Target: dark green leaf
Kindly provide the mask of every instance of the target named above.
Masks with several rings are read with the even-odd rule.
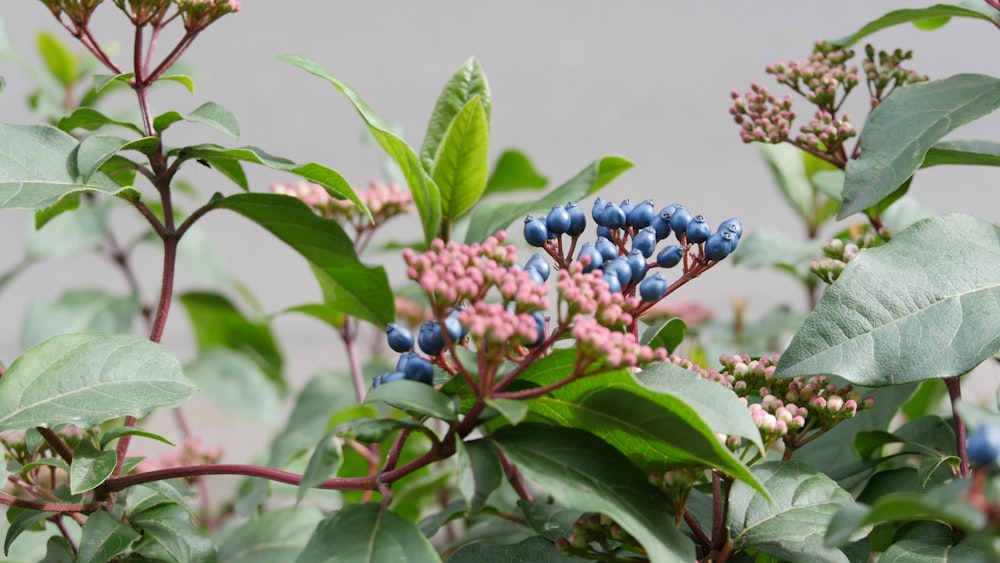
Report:
[[[194,524],[189,513],[181,506],[170,504],[155,507],[132,516],[131,523],[143,529],[145,533],[163,547],[165,551],[177,561],[196,561],[200,563],[215,563],[217,559],[216,547]]]
[[[219,104],[212,102],[207,102],[190,113],[185,115],[175,111],[171,111],[156,117],[153,123],[154,130],[161,133],[172,124],[182,120],[190,122],[203,124],[213,128],[229,136],[235,140],[239,139],[240,133],[239,122],[234,114]]]
[[[783,560],[801,560],[839,562],[847,563],[847,558],[840,550],[823,546],[823,537],[830,519],[841,506],[854,506],[853,498],[828,477],[814,468],[797,463],[772,461],[757,464],[750,469],[771,494],[772,502],[761,497],[756,491],[742,483],[735,483],[731,491],[728,524],[735,549],[755,549]],[[852,541],[864,537],[866,532],[849,534]]]
[[[36,525],[40,525],[44,528],[44,520],[54,513],[23,509],[18,509],[16,516],[10,521],[10,525],[7,531],[4,542],[4,554],[8,555],[12,544],[22,533]],[[10,520],[13,509],[8,509],[7,516]]]
[[[450,502],[438,512],[431,514],[420,519],[419,526],[421,532],[428,537],[432,537],[447,523],[464,516],[467,511],[467,506],[464,499],[458,499]]]
[[[76,563],[84,559],[78,559],[78,555],[74,553],[73,547],[65,537],[59,536],[51,536],[46,543],[46,551],[44,563]]]
[[[301,500],[310,489],[320,484],[338,471],[343,461],[342,440],[335,436],[335,432],[330,432],[320,440],[309,460],[298,487],[296,495],[297,501]]]
[[[497,411],[509,422],[515,425],[523,421],[529,412],[528,404],[524,401],[487,398],[485,402],[487,406]]]
[[[555,548],[552,542],[540,537],[533,537],[515,544],[505,545],[476,542],[461,548],[448,558],[448,563],[582,563],[590,560],[564,554]]]
[[[418,414],[453,422],[457,417],[455,406],[450,398],[426,384],[408,380],[398,380],[372,389],[365,397],[365,405],[380,401]]]
[[[80,207],[80,192],[74,192],[62,198],[50,206],[35,212],[35,231],[39,230],[51,220],[66,212],[75,210]]]
[[[549,427],[526,423],[513,427],[506,427],[497,432],[493,438],[509,458],[524,474],[543,488],[563,506],[583,512],[601,512],[607,514],[640,542],[652,561],[689,561],[694,559],[693,545],[675,526],[673,516],[668,512],[669,501],[660,491],[649,484],[646,475],[614,448],[586,431],[569,428]]]
[[[883,246],[862,251],[847,267],[836,283],[830,286],[780,359],[776,377],[818,374],[837,374],[858,385],[881,386],[964,374],[1000,349],[1000,229],[989,223],[963,214],[947,214],[921,221],[904,230]]]
[[[469,517],[474,517],[482,510],[491,494],[501,486],[504,474],[492,441],[478,440],[463,443],[460,439],[456,441],[456,460],[458,467],[458,487],[467,504]]]
[[[167,505],[179,506],[191,512],[193,505],[189,506],[195,496],[189,492],[183,480],[166,480],[145,483],[129,489],[126,498],[125,513],[129,518],[154,508]]]
[[[216,346],[202,350],[194,362],[185,366],[185,373],[207,397],[213,400],[231,414],[272,427],[277,426],[281,420],[281,402],[280,397],[283,387],[269,377],[255,361],[244,352]],[[247,342],[248,348],[253,346]]]
[[[957,141],[944,141],[936,143],[929,149],[920,167],[925,168],[938,165],[973,165],[1000,166],[1000,143],[988,141],[955,140]]]
[[[988,547],[964,540],[955,545],[954,532],[948,529],[949,534],[945,535],[943,529],[941,534],[932,536],[922,535],[895,542],[887,548],[879,558],[879,563],[932,563],[936,562],[945,563],[992,563],[996,561],[995,554],[991,554]]]
[[[117,555],[124,552],[140,535],[129,525],[106,512],[98,510],[89,516],[83,526],[79,549],[78,559],[79,563],[105,563],[112,560]]]
[[[502,153],[493,166],[483,195],[525,189],[542,189],[548,184],[548,178],[540,174],[526,154],[516,149],[507,149]]]
[[[0,430],[19,429],[68,423],[81,428],[89,428],[119,416],[130,415],[140,418],[159,408],[175,407],[186,401],[195,391],[195,387],[183,377],[180,364],[166,348],[141,338],[120,334],[85,333],[56,336],[30,349],[13,363],[0,380]]]
[[[528,214],[548,210],[554,204],[580,200],[599,190],[632,167],[632,163],[622,157],[608,156],[594,162],[572,178],[539,200],[532,202],[508,202],[488,203],[478,206],[472,215],[466,237],[467,242],[479,242],[501,229],[506,229],[514,221]]]
[[[70,467],[70,485],[72,494],[79,494],[94,489],[110,477],[117,463],[117,458],[114,451],[106,451],[97,449],[90,439],[82,439],[74,450],[73,455],[73,460]]]
[[[215,206],[232,210],[259,224],[298,252],[328,277],[323,280],[330,283],[326,304],[335,307],[346,314],[367,320],[378,326],[384,326],[395,319],[393,294],[384,268],[366,266],[360,262],[354,250],[353,242],[336,222],[318,217],[302,202],[289,196],[274,194],[239,194],[220,199]]]
[[[51,35],[43,31],[38,33],[38,48],[51,74],[65,87],[71,87],[79,79],[79,60],[63,43]]]
[[[293,561],[305,546],[313,530],[322,518],[322,514],[314,508],[306,506],[300,506],[266,511],[229,533],[219,548],[219,563],[272,563]]]
[[[112,195],[125,193],[132,194],[134,190],[123,188],[101,173],[95,174],[87,181],[82,180],[77,170],[75,154],[78,143],[73,137],[58,129],[48,126],[25,126],[0,124],[0,159],[6,163],[0,170],[0,208],[40,210],[50,206],[66,195],[82,191],[92,191]]]
[[[248,319],[225,296],[216,293],[200,292],[191,292],[180,295],[180,301],[189,315],[199,348],[203,354],[211,348],[222,347],[241,352],[256,363],[271,382],[284,391],[286,385],[282,373],[283,358],[267,322]],[[217,357],[210,360],[219,362],[232,359],[227,357],[221,360]]]
[[[931,147],[940,139],[953,130],[993,112],[1000,107],[1000,79],[974,74],[961,74],[949,78],[907,86],[889,96],[872,111],[860,137],[861,158],[848,161],[844,189],[844,201],[837,218],[842,219],[880,203],[906,182],[920,166]]]
[[[144,135],[144,131],[138,126],[131,122],[115,120],[107,116],[95,109],[88,107],[81,107],[74,110],[72,114],[61,119],[58,123],[58,128],[69,133],[74,129],[79,128],[92,131],[106,125],[114,125],[126,128],[140,135]]]
[[[398,165],[409,186],[421,219],[424,233],[424,242],[429,244],[437,235],[442,215],[441,208],[440,191],[423,166],[414,150],[402,139],[392,132],[391,128],[368,106],[352,88],[317,63],[307,58],[293,55],[284,55],[276,58],[294,65],[312,74],[328,81],[343,94],[347,97],[367,125],[370,131],[382,147],[394,160]]]
[[[440,149],[439,147],[446,135],[446,131],[451,125],[455,118],[472,99],[479,96],[488,130],[491,111],[491,96],[485,74],[477,59],[472,57],[461,66],[446,83],[438,98],[428,126],[420,152],[420,158],[426,170],[432,170],[434,161]]]
[[[347,316],[335,308],[327,305],[316,303],[297,305],[286,309],[282,313],[287,313],[296,312],[308,315],[328,324],[335,329],[339,329],[343,327]]]
[[[204,158],[201,160],[228,178],[244,191],[249,191],[249,184],[242,166],[239,160],[226,158]]]
[[[445,132],[437,151],[432,166],[432,176],[440,191],[442,213],[444,221],[452,221],[470,209],[481,197],[486,185],[488,164],[489,128],[488,119],[480,99],[477,95],[471,99],[455,116]]]
[[[21,338],[22,347],[27,349],[53,336],[63,333],[85,332],[130,333],[136,315],[139,311],[139,303],[134,296],[121,297],[108,294],[100,290],[79,288],[69,290],[53,303],[40,300],[33,301],[30,306],[23,326]]]
[[[413,523],[402,519],[393,512],[380,510],[379,504],[366,503],[347,506],[326,518],[317,526],[305,548],[296,560],[298,563],[403,561],[440,562],[440,558],[432,545]]]
[[[346,438],[352,438],[362,443],[378,443],[384,441],[395,431],[405,429],[436,436],[432,431],[417,421],[406,419],[372,418],[353,418],[348,422],[338,425],[336,431],[337,435]]]
[[[536,503],[519,500],[518,504],[528,525],[541,536],[551,541],[555,541],[562,537],[568,536],[572,531],[572,525],[584,515],[578,510],[569,510],[552,504]]]
[[[69,465],[65,461],[60,458],[41,458],[24,465],[20,468],[20,473],[24,476],[32,469],[41,466],[49,466],[58,468],[68,473],[70,469]]]
[[[664,348],[668,353],[672,353],[680,344],[686,335],[687,325],[681,318],[674,317],[658,325],[647,328],[640,337],[640,343],[656,348]]]
[[[103,449],[112,441],[122,436],[128,435],[131,436],[138,436],[148,438],[159,441],[168,445],[174,446],[173,442],[162,436],[153,432],[140,428],[132,426],[121,426],[110,430],[101,435],[100,442],[100,447]]]
[[[1000,22],[996,12],[985,4],[979,5],[979,3],[971,4],[966,3],[967,7],[955,5],[939,4],[924,8],[894,10],[868,23],[859,30],[853,34],[842,38],[829,40],[833,44],[846,47],[855,44],[863,38],[882,29],[905,23],[910,23],[928,29],[932,29],[937,26],[926,27],[927,22],[941,26],[943,18],[960,17],[976,18],[994,22]]]

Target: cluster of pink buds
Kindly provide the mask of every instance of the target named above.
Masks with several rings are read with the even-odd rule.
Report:
[[[842,49],[822,41],[816,41],[813,54],[804,61],[780,62],[766,67],[766,72],[775,76],[779,83],[786,85],[803,96],[819,108],[834,113],[838,110],[844,99],[859,82],[858,67],[847,67],[845,63],[855,55],[852,50]]]
[[[185,29],[190,33],[200,31],[224,15],[241,10],[241,3],[235,0],[176,0],[177,7],[183,21]]]
[[[857,132],[850,122],[850,118],[846,113],[838,117],[824,109],[818,109],[813,118],[807,125],[800,127],[801,134],[796,137],[795,143],[818,151],[835,152],[849,139],[856,136]]]
[[[875,52],[874,48],[870,45],[866,45],[865,49],[866,57],[862,63],[871,99],[872,107],[876,106],[897,88],[910,84],[927,81],[929,77],[902,67],[900,63],[913,58],[913,51],[903,51],[897,48],[891,53],[884,51]]]
[[[333,198],[327,190],[320,185],[301,180],[284,184],[273,184],[271,188],[272,192],[292,196],[301,200],[323,217],[335,220],[344,225],[350,225],[357,234],[369,233],[395,216],[408,213],[413,209],[412,194],[395,183],[386,184],[378,181],[371,181],[368,188],[356,191],[359,200],[367,206],[373,217],[374,223],[350,200]]]
[[[751,87],[751,91],[742,96],[735,90],[731,94],[734,104],[729,110],[735,121],[741,127],[740,136],[745,143],[756,142],[779,143],[788,139],[795,114],[791,109],[793,98],[789,95],[780,101],[770,93],[766,87],[753,83]]]

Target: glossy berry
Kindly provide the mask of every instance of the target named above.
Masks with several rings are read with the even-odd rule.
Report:
[[[524,269],[526,271],[536,270],[543,282],[547,280],[550,274],[551,269],[550,265],[541,253],[534,253],[525,264]]]
[[[550,233],[558,236],[564,233],[569,229],[571,221],[570,215],[563,205],[559,204],[554,204],[546,218],[546,227]]]
[[[603,257],[593,244],[588,242],[582,245],[577,257],[577,260],[581,260],[582,257],[586,255],[590,258],[589,264],[584,267],[583,272],[589,272],[601,267],[603,263]]]
[[[648,266],[646,259],[647,257],[644,253],[638,250],[634,250],[628,255],[627,259],[631,272],[631,283],[637,283],[644,278],[647,272]]]
[[[683,258],[686,252],[686,247],[679,245],[671,245],[666,248],[657,255],[656,261],[659,266],[665,268],[670,268],[676,266]]]
[[[407,328],[400,326],[395,323],[389,323],[386,329],[387,343],[392,350],[399,353],[403,353],[412,349],[414,345],[414,338],[412,332]]]
[[[596,233],[598,237],[603,237],[611,240],[611,234],[610,230],[606,227],[602,225],[598,225],[596,228]]]
[[[423,359],[417,352],[408,351],[402,353],[397,361],[395,369],[398,371],[405,372],[407,364],[415,359]]]
[[[536,322],[537,336],[536,340],[526,345],[527,347],[532,348],[539,346],[545,339],[546,318],[542,312],[534,312],[532,315]]]
[[[593,208],[591,214],[591,216],[595,223],[602,224],[601,216],[605,207],[607,203],[603,198],[599,197],[595,199]]]
[[[405,374],[400,371],[395,371],[393,372],[387,373],[377,376],[373,380],[372,387],[376,387],[395,381],[400,380],[405,378]]]
[[[651,199],[647,199],[635,205],[629,215],[629,223],[633,228],[640,229],[649,225],[656,213],[653,203]]]
[[[742,224],[739,218],[734,217],[726,220],[718,228],[719,231],[728,231],[732,233],[737,243],[740,239],[742,234]]]
[[[654,302],[659,300],[665,295],[668,288],[668,284],[666,280],[661,274],[658,273],[643,280],[639,285],[639,293],[642,300],[649,302]]]
[[[978,465],[986,465],[993,464],[1000,456],[1000,427],[992,424],[986,424],[979,427],[970,434],[967,444],[967,451],[970,460]]]
[[[632,271],[627,258],[623,256],[620,256],[610,261],[606,261],[602,268],[606,272],[614,272],[623,286],[627,285],[632,280]]]
[[[620,206],[612,202],[608,202],[605,206],[601,214],[601,219],[598,223],[612,230],[621,228],[626,225],[627,216]]]
[[[602,237],[598,237],[593,245],[601,255],[604,262],[612,260],[618,256],[618,249],[617,245],[607,238]]]
[[[536,247],[542,247],[549,235],[549,233],[544,220],[532,217],[530,214],[524,221],[524,228],[523,232],[525,241],[530,245]]]
[[[670,225],[671,229],[679,239],[682,235],[686,233],[687,226],[692,219],[690,212],[682,205],[675,205],[675,210],[670,219]]]
[[[649,226],[653,228],[656,235],[657,242],[666,238],[671,234],[669,219],[664,219],[662,214],[657,214],[652,218]]]
[[[460,322],[457,317],[459,310],[454,310],[444,320],[444,325],[453,343],[457,343],[467,335],[467,330]]]
[[[431,356],[439,354],[444,348],[445,344],[441,328],[437,320],[432,319],[421,324],[417,339],[418,345],[423,352]]]
[[[610,292],[620,293],[622,289],[620,280],[617,275],[614,271],[602,271],[602,279],[607,283]]]
[[[648,258],[654,254],[657,240],[655,230],[649,226],[639,229],[633,236],[632,243],[632,249],[640,251],[644,257]]]
[[[630,224],[629,222],[631,213],[635,206],[631,199],[625,198],[619,205],[622,210],[626,216],[626,224]]]
[[[407,363],[403,371],[405,379],[416,381],[430,385],[433,384],[434,376],[434,372],[432,364],[427,360],[421,357],[417,357]]]
[[[586,227],[586,217],[583,211],[576,202],[569,202],[565,208],[570,217],[570,226],[566,229],[566,234],[575,237],[583,233]]]
[[[538,270],[531,268],[533,269],[525,269],[525,271],[534,284],[540,285],[546,281],[539,272]]]
[[[718,231],[712,234],[706,242],[704,247],[705,257],[710,260],[715,261],[722,260],[731,253],[734,247],[734,237],[732,233],[728,231]]]
[[[663,208],[659,211],[658,216],[669,224],[670,221],[673,215],[676,211],[678,206],[677,204],[672,204]]]
[[[686,232],[687,234],[687,242],[694,244],[705,242],[711,234],[711,229],[704,216],[699,214],[693,217],[687,226]]]

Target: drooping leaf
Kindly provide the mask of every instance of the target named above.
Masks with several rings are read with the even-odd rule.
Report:
[[[22,356],[13,362],[0,381],[0,430],[72,424],[80,428],[89,428],[126,414],[141,418],[160,408],[176,407],[186,401],[197,389],[182,376],[180,364],[166,348],[139,337],[121,334],[84,333],[57,336],[31,348]]]
[[[280,397],[283,387],[269,377],[255,361],[244,352],[216,346],[202,350],[194,362],[185,366],[185,373],[201,390],[207,397],[213,400],[232,415],[260,423],[272,428],[277,426],[281,419],[281,402]]]
[[[583,512],[601,512],[607,514],[640,542],[652,561],[686,561],[694,559],[693,544],[674,526],[674,517],[668,512],[669,501],[660,491],[649,484],[646,475],[614,448],[585,430],[543,426],[525,423],[514,427],[506,427],[497,432],[492,438],[517,467],[533,481],[537,483],[562,506]]]
[[[230,532],[219,547],[218,555],[220,563],[271,563],[283,561],[293,561],[305,546],[313,530],[322,518],[322,514],[316,509],[308,506],[293,507],[264,511],[258,516]]]
[[[39,300],[33,301],[28,310],[22,331],[21,342],[23,348],[27,349],[57,334],[83,332],[129,333],[139,309],[139,303],[134,296],[115,296],[96,289],[77,288],[69,290],[54,302]]]
[[[488,130],[491,111],[491,96],[485,74],[477,59],[473,57],[465,62],[453,75],[445,85],[437,100],[436,105],[429,122],[420,153],[421,161],[428,172],[433,169],[433,163],[448,129],[455,118],[472,99],[479,96]]]
[[[496,202],[479,205],[471,216],[469,229],[466,234],[466,242],[478,242],[493,234],[498,230],[508,228],[511,223],[527,214],[548,210],[554,204],[580,200],[596,192],[632,167],[632,163],[623,157],[609,156],[594,162],[572,178],[545,196],[533,202]]]
[[[215,563],[217,559],[217,552],[213,543],[193,523],[191,515],[181,506],[174,504],[165,504],[134,514],[131,519],[131,523],[142,528],[144,534],[157,542],[169,555],[178,561],[195,561],[207,563]]]
[[[135,150],[149,154],[159,147],[160,141],[157,137],[145,137],[131,141],[109,135],[92,135],[87,137],[81,142],[76,154],[77,168],[84,182],[89,182],[93,176],[104,164],[120,151],[127,150]]]
[[[24,509],[8,509],[6,515],[10,523],[9,527],[5,536],[4,545],[4,554],[9,556],[11,544],[22,534],[37,525],[41,525],[43,530],[45,525],[45,520],[53,513]]]
[[[113,125],[123,127],[140,135],[144,135],[143,130],[135,124],[130,122],[112,119],[94,108],[88,107],[81,107],[74,110],[72,114],[61,119],[58,123],[58,128],[68,133],[77,128],[92,131],[106,125]]]
[[[1000,143],[990,141],[957,140],[953,141],[942,141],[934,144],[928,151],[920,167],[925,168],[938,165],[973,165],[1000,166]]]
[[[506,149],[498,158],[491,170],[483,195],[526,189],[542,189],[548,184],[548,178],[538,172],[526,154],[516,149]]]
[[[94,174],[87,182],[83,180],[77,170],[75,153],[78,143],[73,137],[51,126],[29,126],[11,125],[0,123],[0,159],[6,163],[0,170],[0,209],[22,209],[39,210],[50,206],[66,195],[76,192],[87,191],[99,192],[108,195],[129,195],[137,193],[130,188],[123,188],[101,173]]]
[[[644,345],[648,345],[654,348],[664,348],[668,353],[672,353],[680,344],[684,339],[687,329],[687,325],[682,318],[674,317],[664,322],[646,329],[640,337],[640,343]]]
[[[214,205],[237,212],[262,226],[298,252],[328,277],[330,295],[326,299],[326,304],[338,308],[341,312],[369,321],[378,326],[384,326],[395,318],[393,294],[384,267],[367,267],[360,262],[354,250],[353,243],[336,222],[318,217],[302,202],[292,197],[276,194],[238,194],[218,200]]]
[[[961,17],[980,19],[995,22],[1000,22],[1000,18],[997,13],[985,4],[976,2],[959,5],[938,4],[924,8],[894,10],[866,24],[855,33],[838,39],[827,40],[836,45],[846,47],[856,43],[866,36],[886,28],[905,23],[912,23],[918,27],[927,28],[926,22],[931,22],[939,25],[932,25],[929,29],[943,25],[944,18]]]
[[[533,537],[514,544],[494,544],[483,542],[475,542],[459,549],[446,561],[450,563],[583,563],[591,560],[564,554],[555,548],[554,544],[541,537]]]
[[[448,421],[456,420],[457,414],[454,403],[444,394],[430,386],[415,381],[405,380],[400,380],[384,384],[371,390],[365,397],[365,404],[380,401],[414,413]]]
[[[117,458],[113,449],[108,451],[97,449],[90,439],[82,439],[73,452],[73,460],[70,467],[70,487],[72,494],[79,494],[94,489],[110,477],[117,463]]]
[[[378,504],[367,503],[349,505],[323,520],[315,529],[306,546],[297,559],[297,563],[322,563],[400,561],[441,562],[440,558],[428,539],[421,533],[414,523],[404,520],[391,511],[381,510]]]
[[[894,93],[875,108],[870,115],[860,137],[860,158],[848,161],[843,194],[843,204],[838,214],[839,220],[875,205],[886,199],[905,183],[920,166],[931,147],[945,135],[959,127],[989,114],[1000,108],[1000,79],[978,74],[960,74],[949,78],[907,86]]]
[[[154,130],[160,134],[171,125],[179,121],[185,121],[207,125],[227,135],[235,140],[239,140],[240,128],[238,120],[232,112],[215,102],[209,101],[187,114],[171,111],[156,117],[153,122]]]
[[[468,211],[482,196],[487,180],[489,135],[489,122],[481,100],[478,96],[472,98],[454,117],[445,132],[434,158],[431,170],[432,176],[440,191],[443,220],[451,221]]]
[[[481,511],[492,493],[500,487],[503,481],[503,473],[500,462],[492,442],[481,440],[476,440],[463,443],[460,439],[456,441],[456,461],[458,465],[458,487],[467,504],[469,517],[474,517]]]
[[[335,432],[330,432],[320,440],[309,460],[298,487],[296,495],[297,501],[301,501],[309,490],[318,485],[336,473],[343,461],[342,440],[335,436]]]
[[[913,224],[881,247],[866,249],[847,265],[837,282],[830,286],[780,359],[776,377],[818,374],[838,374],[855,384],[881,386],[964,374],[1000,349],[1000,229],[985,221],[963,214],[944,214]]]
[[[129,524],[100,509],[89,516],[83,526],[79,549],[78,559],[79,563],[105,563],[112,560],[117,555],[126,551],[133,542],[141,537]]]
[[[847,563],[848,559],[839,549],[824,546],[823,539],[829,520],[841,506],[854,506],[854,501],[850,494],[839,487],[836,482],[814,468],[794,462],[774,461],[755,464],[751,469],[770,494],[772,503],[763,498],[754,490],[742,483],[733,484],[730,496],[728,525],[734,546],[737,550],[748,548],[761,551],[782,560],[802,560]],[[867,532],[863,531],[850,534],[851,541],[862,538]]]
[[[284,55],[277,58],[296,66],[312,74],[328,81],[343,94],[347,97],[367,125],[371,133],[386,152],[398,165],[409,186],[421,219],[424,233],[424,242],[429,244],[437,235],[442,216],[441,207],[440,191],[425,169],[415,151],[388,126],[352,88],[317,63],[305,57],[290,55]]]

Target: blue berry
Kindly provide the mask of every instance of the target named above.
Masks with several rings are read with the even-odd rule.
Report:
[[[569,229],[571,221],[569,212],[560,204],[554,204],[546,218],[546,226],[549,232],[557,236],[563,234]]]
[[[712,234],[706,242],[704,247],[705,257],[710,260],[714,261],[718,261],[723,259],[731,253],[734,247],[735,238],[731,232],[727,231],[718,231]]]
[[[596,228],[596,232],[597,236],[605,238],[610,239],[612,238],[610,230],[606,227],[602,225],[598,225]]]
[[[629,223],[633,228],[640,229],[649,225],[652,220],[656,215],[655,209],[651,199],[647,199],[636,205],[629,214]]]
[[[460,322],[457,317],[459,310],[453,310],[444,320],[444,325],[453,343],[457,343],[467,335],[467,330]]]
[[[654,228],[648,226],[642,228],[636,232],[633,236],[631,245],[633,250],[638,250],[647,258],[654,254],[657,240]]]
[[[525,240],[528,244],[535,247],[539,247],[543,246],[546,240],[550,236],[545,223],[542,219],[538,219],[528,215],[524,221],[524,228],[523,232]]]
[[[686,230],[687,236],[687,242],[694,244],[705,242],[711,234],[711,229],[704,216],[699,214],[692,218],[688,225]]]
[[[407,328],[400,326],[395,323],[389,323],[386,328],[387,342],[390,348],[394,351],[400,353],[406,352],[412,349],[414,345],[414,338],[412,332]]]
[[[648,266],[646,259],[647,257],[644,253],[638,250],[634,250],[628,255],[627,259],[631,272],[631,283],[637,283],[644,278],[647,272]]]
[[[542,312],[534,312],[532,315],[536,322],[537,336],[536,340],[526,345],[527,347],[532,348],[541,345],[545,338],[546,318]]]
[[[534,270],[540,275],[543,282],[547,280],[550,274],[550,265],[541,253],[534,253],[525,264],[524,269],[526,271]]]
[[[676,211],[678,206],[677,204],[672,204],[663,208],[659,211],[658,216],[669,224],[670,221],[673,215]]]
[[[599,223],[612,230],[621,228],[625,225],[627,216],[620,206],[612,202],[608,202],[605,206],[601,214],[601,220]]]
[[[635,206],[632,201],[628,197],[621,202],[619,206],[625,214],[626,218],[626,223],[624,224],[629,224],[629,217],[631,213]]]
[[[622,289],[620,280],[617,275],[614,271],[602,271],[602,278],[608,285],[609,291],[613,292],[620,293]]]
[[[570,226],[566,229],[566,234],[575,237],[583,233],[586,227],[586,218],[583,211],[576,202],[568,202],[565,208],[570,217]]]
[[[728,231],[732,233],[737,243],[740,239],[742,234],[742,224],[739,218],[734,217],[726,220],[719,227],[718,231]]]
[[[589,272],[599,268],[602,266],[604,260],[602,254],[597,250],[593,244],[588,242],[582,245],[577,257],[577,260],[581,260],[582,256],[588,256],[590,259],[589,263],[583,269],[584,272]]]
[[[407,364],[415,359],[422,359],[420,355],[415,352],[410,351],[402,353],[397,361],[395,369],[398,371],[405,372]]]
[[[420,349],[425,353],[431,356],[439,354],[444,348],[445,344],[441,328],[437,320],[432,319],[421,324],[417,339]]]
[[[662,214],[656,214],[651,220],[649,226],[653,228],[656,235],[657,242],[666,238],[671,234],[669,222],[669,218],[665,219],[663,218]]]
[[[395,371],[390,373],[386,373],[379,376],[376,376],[373,380],[373,387],[377,387],[394,381],[400,380],[405,378],[405,374],[400,371]]]
[[[1000,456],[1000,427],[992,424],[986,424],[979,427],[970,434],[967,444],[967,452],[970,460],[978,465],[989,465],[994,463]]]
[[[531,269],[525,269],[525,271],[529,277],[535,285],[540,285],[545,283],[545,279],[544,279],[539,271],[533,268]]]
[[[632,272],[631,267],[627,258],[623,256],[620,256],[610,261],[606,261],[602,268],[606,272],[610,271],[615,273],[623,286],[629,284],[632,278],[631,274]]]
[[[675,210],[671,216],[670,221],[670,225],[671,229],[678,238],[685,234],[688,225],[692,218],[691,213],[683,206],[675,203]]]
[[[659,300],[665,295],[668,288],[668,284],[666,280],[661,274],[658,273],[643,280],[639,285],[639,293],[642,300],[649,302],[654,302]]]
[[[658,266],[665,268],[675,267],[682,259],[686,252],[686,247],[679,245],[670,245],[658,254],[656,259]]]
[[[601,216],[605,207],[607,203],[603,198],[599,197],[595,199],[593,208],[591,214],[593,221],[598,224],[602,224]]]
[[[433,384],[434,376],[434,372],[432,364],[427,360],[418,356],[407,363],[403,371],[405,379],[416,381],[430,385]]]
[[[616,244],[607,238],[602,237],[598,237],[593,245],[601,255],[604,261],[608,261],[612,260],[618,256],[618,248]]]

